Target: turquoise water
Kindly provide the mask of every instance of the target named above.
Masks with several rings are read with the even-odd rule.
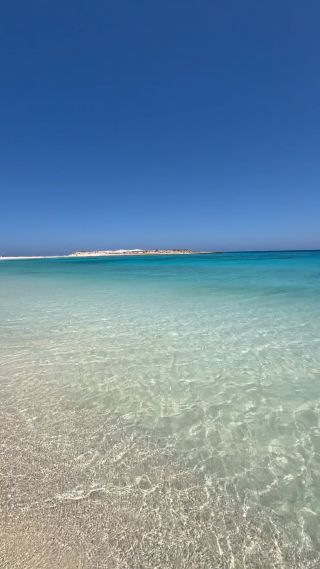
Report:
[[[167,457],[161,473],[161,484],[175,472],[175,480],[183,472],[201,492],[212,492],[212,503],[229,512],[233,508],[238,527],[230,533],[262,532],[267,542],[259,545],[260,551],[277,548],[278,561],[270,561],[270,567],[318,566],[320,547],[320,252],[279,252],[155,257],[26,260],[0,262],[1,342],[1,369],[0,388],[5,490],[2,494],[2,508],[9,527],[20,519],[29,532],[34,510],[45,519],[47,501],[84,500],[91,492],[98,492],[93,508],[110,507],[106,469],[108,450],[98,445],[95,433],[105,430],[121,444],[121,440],[134,442],[142,452],[134,477],[143,496],[147,496],[147,488],[157,488],[156,476],[147,475],[147,456]],[[204,567],[260,567],[268,564],[245,565],[243,541],[232,551],[228,541],[215,547],[225,565],[204,561]],[[158,538],[150,547],[170,547],[178,526],[170,528],[174,514],[157,525]],[[182,551],[180,561],[158,561],[165,567],[201,567],[199,559]],[[112,547],[116,548],[120,567],[133,567],[138,545],[131,545],[131,563],[122,556],[124,549],[113,536]],[[199,550],[206,560],[206,540],[211,543],[208,521],[201,530]],[[187,513],[181,541],[189,534],[196,519]],[[145,517],[147,526],[156,522],[146,499]],[[136,567],[156,567],[155,561],[141,557]],[[172,490],[170,505],[181,504],[181,494]],[[169,545],[156,546],[166,526]],[[286,551],[293,549],[298,561],[286,563]],[[130,500],[129,483],[118,500]],[[9,547],[3,555],[10,556],[10,568],[16,565]],[[61,540],[73,544],[69,529]],[[59,510],[55,514],[58,521],[68,514]],[[92,566],[66,562],[64,567]],[[229,529],[220,529],[221,544]],[[255,529],[241,532],[241,523]],[[160,495],[151,508],[161,507]],[[115,475],[120,479],[127,465]],[[144,545],[143,555],[148,556],[148,545]],[[41,567],[51,566],[45,560]]]

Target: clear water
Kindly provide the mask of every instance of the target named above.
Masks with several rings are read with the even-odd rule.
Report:
[[[0,265],[0,324],[1,502],[4,567],[51,567],[53,558],[63,567],[318,567],[320,556],[320,252],[284,252],[186,256],[2,261]]]

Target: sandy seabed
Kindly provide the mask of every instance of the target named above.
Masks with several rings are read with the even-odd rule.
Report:
[[[254,517],[245,512],[230,489],[218,490],[207,485],[176,457],[171,449],[146,437],[140,438],[104,416],[93,416],[88,410],[72,408],[69,401],[44,394],[39,405],[39,384],[33,387],[38,393],[27,392],[8,380],[0,384],[1,491],[0,496],[0,567],[7,569],[103,569],[151,569],[266,568],[317,568],[316,559],[300,559],[267,519],[254,524]]]

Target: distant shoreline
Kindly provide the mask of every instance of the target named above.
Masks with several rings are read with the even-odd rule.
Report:
[[[74,258],[99,257],[124,256],[144,256],[167,255],[185,255],[208,254],[220,254],[220,251],[196,251],[185,249],[152,250],[135,249],[131,250],[108,250],[86,251],[78,251],[63,255],[23,256],[0,256],[0,260],[21,260],[44,259]]]
[[[261,250],[209,251],[177,250],[127,250],[93,251],[81,251],[63,255],[39,255],[17,256],[0,256],[0,261],[15,260],[56,259],[81,258],[117,256],[150,256],[161,255],[165,256],[176,255],[199,255],[204,254],[208,255],[233,254],[250,254],[291,253],[320,253],[320,249],[272,249],[268,250]]]

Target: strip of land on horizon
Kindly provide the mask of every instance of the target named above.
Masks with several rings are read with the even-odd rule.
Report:
[[[148,255],[177,255],[200,254],[213,254],[220,253],[217,251],[196,251],[189,249],[119,249],[113,250],[108,250],[81,251],[77,251],[64,255],[47,255],[13,256],[0,256],[0,260],[38,259],[55,258],[85,257],[112,256],[125,256]]]

